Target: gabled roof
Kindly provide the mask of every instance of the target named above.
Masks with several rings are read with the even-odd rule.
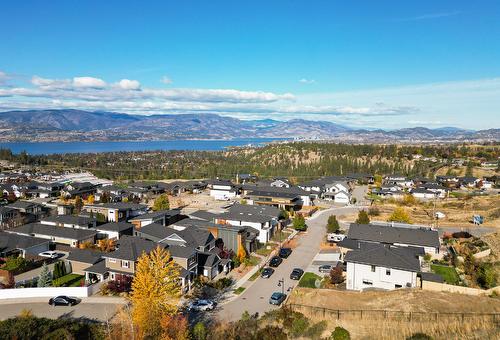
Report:
[[[118,249],[110,253],[103,254],[103,257],[112,258],[131,261],[137,261],[140,256],[144,253],[149,253],[157,247],[165,247],[165,246],[155,242],[132,236],[123,236],[117,243]]]
[[[5,232],[20,233],[18,234],[30,235],[35,234],[48,236],[68,239],[80,241],[81,240],[85,240],[91,237],[96,235],[97,232],[93,230],[72,228],[60,227],[50,225],[46,225],[38,223],[30,223],[17,227],[9,229]]]
[[[368,225],[352,223],[349,228],[348,235],[350,239],[391,244],[397,243],[438,248],[440,245],[438,231],[427,228],[417,228],[409,226],[407,227],[394,227],[390,225],[370,224]]]
[[[133,224],[125,222],[110,222],[95,227],[94,229],[100,231],[108,231],[122,233],[127,231],[133,229]]]
[[[180,211],[176,209],[173,209],[169,210],[164,210],[146,213],[135,217],[129,220],[132,221],[136,221],[152,219],[164,216],[169,216],[167,217],[175,216],[180,214]]]
[[[57,215],[55,216],[44,217],[42,220],[41,218],[42,225],[44,221],[48,222],[57,223],[70,224],[82,226],[86,226],[93,225],[96,221],[96,219],[94,218],[80,216],[70,215]]]
[[[94,251],[89,249],[73,249],[75,250],[71,250],[67,258],[67,260],[71,261],[75,261],[85,263],[91,264],[92,265],[102,260],[102,257],[103,253],[98,251]]]
[[[403,247],[397,247],[385,245],[379,245],[368,249],[348,251],[345,257],[346,262],[356,263],[379,266],[415,272],[420,271],[420,262],[417,256],[413,250]]]
[[[27,201],[19,200],[7,205],[7,207],[8,207],[16,209],[26,209],[30,208],[34,206],[40,206],[39,204]]]
[[[137,210],[146,209],[147,205],[143,204],[139,204],[128,202],[116,202],[114,203],[109,203],[93,204],[89,204],[85,206],[87,207],[104,208],[108,209],[127,210]]]
[[[212,221],[219,215],[217,214],[202,210],[198,210],[188,215],[202,220],[211,221]]]
[[[205,252],[199,252],[198,255],[198,266],[201,267],[206,267],[211,268],[216,265],[220,262],[220,257],[217,255],[213,253]]]
[[[4,252],[6,253],[14,250],[21,249],[25,249],[50,242],[46,239],[38,238],[29,236],[14,234],[15,233],[0,232],[0,252]]]

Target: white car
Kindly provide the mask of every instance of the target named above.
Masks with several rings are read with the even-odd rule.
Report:
[[[44,251],[46,252],[39,253],[38,256],[43,257],[54,259],[59,257],[63,254],[53,251]]]
[[[201,299],[200,300],[196,300],[189,304],[188,308],[189,310],[204,311],[209,311],[215,309],[216,305],[215,301]]]

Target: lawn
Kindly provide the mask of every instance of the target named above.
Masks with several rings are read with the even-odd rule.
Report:
[[[267,257],[273,251],[276,246],[277,245],[269,244],[265,244],[267,245],[264,245],[260,248],[256,250],[256,253],[259,255]],[[271,249],[267,249],[267,247],[268,245],[272,248]]]
[[[249,279],[249,281],[255,281],[260,275],[262,271],[262,269],[260,269],[254,273]]]
[[[444,281],[449,284],[457,285],[459,282],[459,277],[456,271],[453,267],[433,264],[431,266],[432,273],[433,272],[443,277]]]
[[[262,260],[258,257],[254,256],[250,256],[250,257],[245,259],[245,262],[246,266],[254,266],[258,264]]]
[[[272,236],[271,241],[275,242],[279,242],[280,240],[280,232],[278,231]],[[291,232],[287,231],[281,231],[281,241],[287,240],[286,239],[290,234],[291,236]]]
[[[234,294],[238,295],[242,293],[245,289],[245,287],[241,287],[237,288],[235,291],[234,289]]]
[[[322,277],[310,272],[305,272],[299,282],[298,286],[301,287],[312,288],[316,288],[316,280],[322,280]]]
[[[73,274],[68,274],[52,281],[52,285],[55,287],[80,287],[81,281],[84,277],[83,275]]]

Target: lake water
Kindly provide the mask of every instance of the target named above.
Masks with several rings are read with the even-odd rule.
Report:
[[[230,146],[262,145],[274,141],[285,140],[277,138],[249,138],[247,139],[221,140],[179,140],[157,141],[128,141],[106,142],[14,142],[0,143],[0,148],[5,148],[9,149],[14,153],[18,153],[25,151],[32,155],[48,154],[71,153],[92,153],[107,152],[130,151],[167,150],[186,150],[213,151],[222,150]]]

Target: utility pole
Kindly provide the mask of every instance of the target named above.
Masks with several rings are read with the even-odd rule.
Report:
[[[278,283],[278,287],[281,287],[282,293],[283,295],[284,293],[284,278],[283,278],[279,280]]]

